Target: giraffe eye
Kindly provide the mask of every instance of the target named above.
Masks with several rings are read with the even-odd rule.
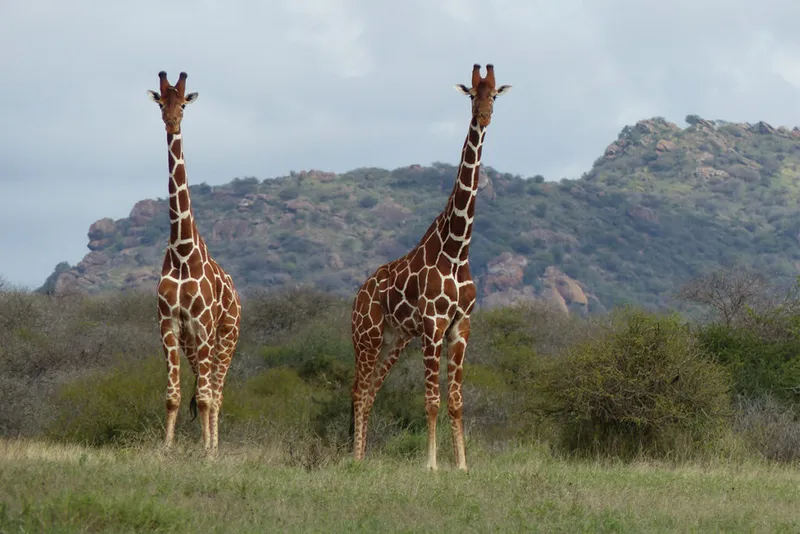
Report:
[[[181,109],[185,109],[186,105],[187,104],[182,104],[181,107]]]

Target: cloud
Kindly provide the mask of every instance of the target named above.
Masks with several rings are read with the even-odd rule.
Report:
[[[340,172],[362,166],[394,167],[436,161],[457,162],[469,117],[469,100],[452,90],[453,83],[468,83],[472,63],[495,63],[499,82],[512,84],[515,90],[498,100],[483,160],[500,171],[558,179],[584,173],[624,125],[656,114],[679,124],[687,114],[738,121],[800,125],[800,35],[795,28],[800,12],[797,0],[676,0],[672,2],[508,0],[463,0],[384,2],[361,0],[213,0],[139,1],[134,9],[112,2],[40,0],[5,4],[0,22],[0,112],[0,224],[15,231],[0,233],[0,274],[20,283],[39,285],[59,261],[77,262],[86,252],[86,229],[99,217],[125,217],[138,199],[166,195],[165,133],[157,110],[143,91],[157,88],[157,71],[188,72],[190,90],[201,93],[197,103],[187,108],[184,129],[190,183],[224,183],[236,176],[270,177],[312,167]]]
[[[286,37],[289,42],[300,43],[323,58],[337,75],[347,78],[364,76],[370,71],[370,55],[366,44],[362,41],[364,21],[354,10],[350,2],[342,0],[286,0],[283,5],[290,16],[289,26],[286,32]]]
[[[433,122],[428,125],[428,130],[435,136],[440,136],[449,138],[458,134],[459,126],[455,120],[442,120]]]

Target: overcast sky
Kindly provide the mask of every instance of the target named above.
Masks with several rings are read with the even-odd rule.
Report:
[[[36,288],[60,261],[78,262],[88,251],[86,233],[91,222],[104,217],[125,218],[136,200],[167,196],[166,136],[158,108],[144,92],[158,89],[157,72],[166,69],[173,84],[181,70],[188,72],[187,90],[200,92],[199,100],[187,108],[183,126],[189,183],[221,184],[240,176],[272,177],[310,168],[341,172],[364,166],[395,167],[439,161],[456,163],[469,120],[469,100],[452,89],[455,83],[468,83],[472,63],[495,63],[498,82],[515,88],[497,101],[485,148],[484,163],[502,171],[555,179],[580,177],[625,125],[657,115],[682,125],[690,112],[709,119],[800,125],[800,2],[793,0],[400,0],[151,1],[0,0],[0,276],[13,283]]]

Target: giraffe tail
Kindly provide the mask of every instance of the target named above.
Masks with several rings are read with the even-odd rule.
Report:
[[[195,420],[197,416],[197,403],[196,396],[197,382],[196,378],[194,391],[189,404],[189,410],[191,417],[191,421]]]
[[[348,434],[351,443],[354,439],[355,421],[355,414],[354,412],[355,408],[355,404],[353,400],[351,400],[351,407]]]

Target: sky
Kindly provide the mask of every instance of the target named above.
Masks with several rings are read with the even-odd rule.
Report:
[[[307,169],[341,172],[367,166],[389,168],[436,162],[457,163],[469,120],[469,100],[452,88],[455,83],[469,83],[472,63],[494,63],[498,82],[514,88],[498,99],[484,149],[484,165],[526,177],[541,174],[549,180],[580,177],[626,124],[659,115],[684,127],[684,116],[800,126],[800,1],[790,0],[405,0],[396,3],[371,0],[189,0],[118,2],[79,0],[0,1],[0,278],[20,287],[38,288],[60,260],[76,264],[87,252],[87,229],[96,219],[126,217],[137,200],[167,196],[166,136],[158,107],[147,98],[146,89],[158,90],[158,71],[165,70],[174,84],[180,71],[188,72],[187,91],[200,93],[197,101],[186,108],[183,129],[189,183],[223,184],[237,177],[269,178]]]

